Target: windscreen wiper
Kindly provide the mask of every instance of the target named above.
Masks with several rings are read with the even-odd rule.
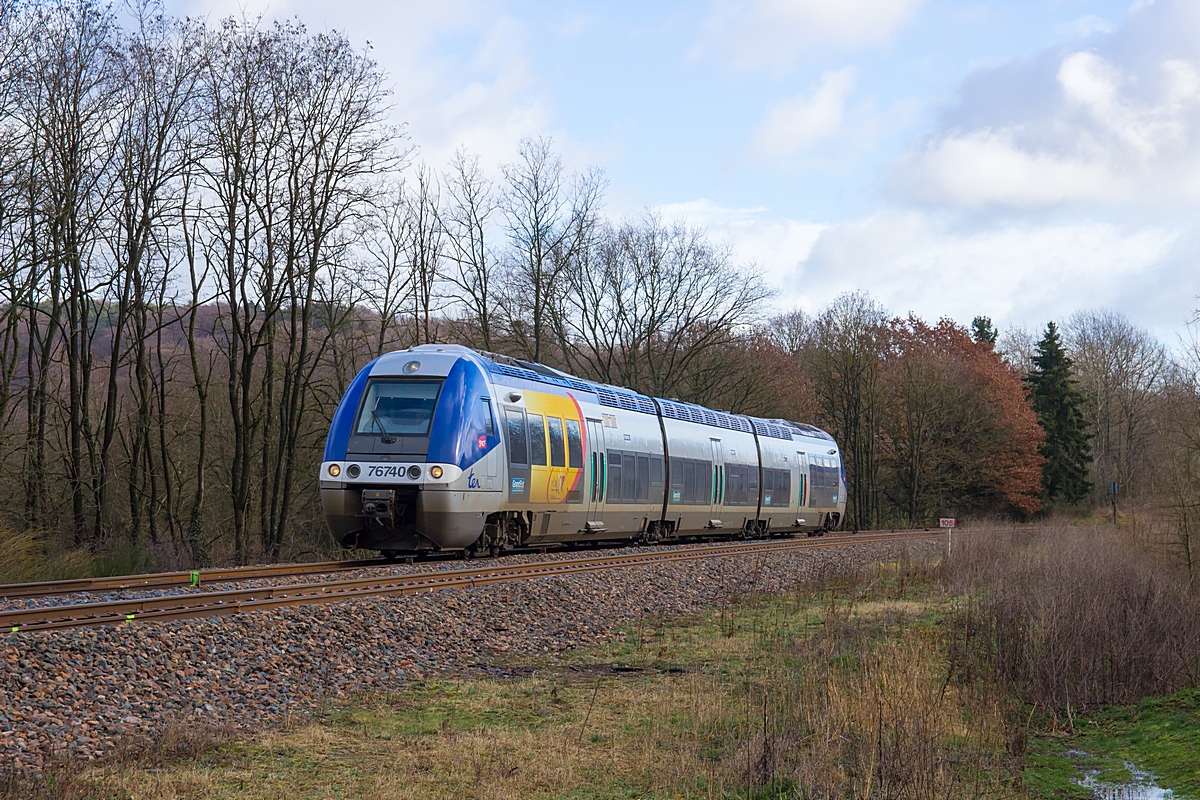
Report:
[[[386,445],[396,444],[396,437],[388,432],[388,428],[383,427],[383,420],[379,420],[379,413],[375,409],[371,409],[371,418],[379,428],[379,441]],[[380,404],[376,403],[377,407]]]

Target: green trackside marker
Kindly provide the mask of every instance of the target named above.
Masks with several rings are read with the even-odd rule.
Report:
[[[19,626],[14,626],[11,628],[11,632],[14,633],[19,632],[20,628]]]
[[[135,621],[134,620],[136,615],[132,614],[128,614],[125,618],[127,622]]]
[[[190,571],[190,586],[193,588],[198,588],[200,583],[200,571]]]

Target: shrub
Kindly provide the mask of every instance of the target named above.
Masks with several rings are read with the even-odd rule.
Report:
[[[1110,528],[1041,528],[1026,532],[978,532],[960,539],[946,569],[954,589],[972,598],[952,622],[952,662],[982,668],[1008,686],[1021,701],[1050,709],[1127,703],[1200,685],[1200,598],[1189,590],[1188,578]]]

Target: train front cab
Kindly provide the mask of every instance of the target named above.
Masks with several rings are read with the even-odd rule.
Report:
[[[385,355],[369,364],[355,378],[335,412],[320,473],[322,501],[330,531],[343,546],[391,552],[468,548],[482,533],[486,518],[502,506],[503,454],[489,382],[473,355],[465,348],[424,346]]]

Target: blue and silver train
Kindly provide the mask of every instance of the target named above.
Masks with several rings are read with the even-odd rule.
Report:
[[[375,550],[390,555],[435,551],[496,554],[513,548],[566,543],[632,541],[651,543],[682,538],[759,537],[803,532],[813,536],[837,527],[845,514],[846,495],[844,469],[837,444],[830,435],[810,425],[729,414],[580,379],[542,365],[450,345],[425,345],[383,355],[366,366],[353,380],[335,412],[320,469],[321,498],[331,532],[345,547]]]

